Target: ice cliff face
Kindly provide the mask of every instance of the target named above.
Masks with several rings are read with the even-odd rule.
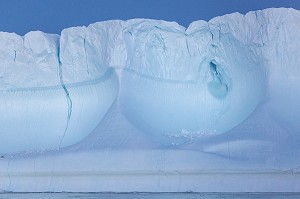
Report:
[[[264,104],[275,119],[298,131],[300,127],[296,118],[300,118],[300,112],[292,107],[298,107],[299,88],[298,83],[300,72],[300,47],[300,12],[294,9],[281,9],[270,9],[252,12],[243,15],[236,13],[214,18],[209,21],[194,21],[187,29],[173,22],[143,19],[105,21],[92,24],[87,27],[74,27],[63,30],[60,36],[47,34],[40,32],[30,32],[22,37],[12,33],[0,33],[1,93],[5,96],[18,90],[42,88],[52,86],[65,89],[61,90],[63,99],[67,97],[63,111],[59,114],[63,118],[69,116],[68,120],[77,117],[77,121],[85,121],[82,128],[76,130],[76,122],[68,124],[69,134],[89,132],[99,123],[118,94],[118,103],[121,107],[121,112],[132,124],[144,132],[177,137],[181,135],[183,130],[190,132],[208,132],[213,135],[223,133],[233,128],[249,117],[258,106]],[[114,75],[116,70],[120,84],[120,90],[115,80],[109,80],[101,92],[102,97],[96,94],[99,90],[84,99],[93,101],[94,105],[79,102],[84,94],[80,89],[72,93],[68,92],[74,88],[95,82],[102,78],[109,79],[108,74]],[[91,111],[96,105],[101,113],[87,131],[87,122],[96,117],[88,112],[82,117],[71,115],[71,108],[83,110],[88,106]],[[46,134],[59,133],[54,142],[67,135],[62,127],[48,132]],[[65,126],[66,119],[54,120],[54,116],[49,116],[48,121],[54,121],[58,125]],[[9,128],[8,132],[19,132],[18,128]],[[7,99],[15,98],[24,103],[18,95]],[[2,108],[2,115],[6,116],[6,108]],[[43,127],[48,126],[43,124],[37,131],[43,131]],[[79,137],[65,145],[79,141]],[[12,117],[10,122],[18,124]],[[25,117],[31,117],[30,111]]]
[[[59,80],[57,77],[58,59],[59,37],[58,35],[52,35],[37,31],[35,32],[30,32],[22,37],[13,33],[0,32],[0,61],[1,65],[0,72],[1,80],[0,86],[1,90],[29,87],[35,87],[53,85],[59,85]]]

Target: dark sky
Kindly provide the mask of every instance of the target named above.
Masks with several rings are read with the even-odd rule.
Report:
[[[112,19],[150,18],[155,19],[161,19],[169,21],[175,21],[182,25],[187,27],[192,21],[201,19],[208,20],[216,16],[234,12],[239,12],[244,14],[248,11],[262,9],[270,7],[291,7],[300,10],[300,0],[0,0],[0,31],[13,32],[23,35],[27,32],[33,30],[39,30],[50,33],[55,33],[59,34],[62,29],[72,26],[88,25],[94,22]]]

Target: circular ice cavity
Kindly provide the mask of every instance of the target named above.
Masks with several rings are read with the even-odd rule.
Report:
[[[214,58],[201,65],[201,71],[200,78],[195,82],[164,80],[145,76],[129,71],[123,71],[122,78],[122,87],[120,95],[124,115],[135,125],[141,129],[144,133],[155,135],[161,135],[169,137],[189,137],[186,132],[190,132],[197,136],[198,131],[200,136],[207,133],[211,135],[223,133],[235,127],[248,117],[254,110],[263,98],[266,87],[265,82],[265,72],[262,66],[250,59],[251,53],[241,45],[225,40],[215,51]]]
[[[87,82],[83,82],[70,85],[66,85],[72,105],[70,108],[70,103],[67,99],[65,90],[61,86],[49,87],[43,87],[28,89],[11,90],[5,91],[0,91],[1,100],[0,109],[0,124],[1,128],[0,133],[0,153],[12,153],[24,151],[51,149],[67,146],[78,142],[88,135],[98,124],[102,119],[117,96],[118,90],[118,79],[114,72],[110,71],[100,79]]]

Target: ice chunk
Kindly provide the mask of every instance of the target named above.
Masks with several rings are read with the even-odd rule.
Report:
[[[51,86],[59,84],[59,80],[57,75],[58,71],[58,60],[59,36],[57,35],[48,34],[38,31],[28,33],[22,37],[13,33],[9,33],[1,32],[0,35],[0,89],[3,90],[15,88],[23,88],[45,86]]]
[[[61,45],[60,52],[60,59],[62,66],[62,71],[65,84],[66,83],[78,82],[90,80],[100,77],[104,74],[109,67],[124,67],[127,57],[126,47],[122,35],[122,27],[123,21],[115,21],[109,21],[96,23],[86,27],[74,27],[66,29],[62,31],[60,45]]]
[[[185,33],[185,28],[173,22],[167,22],[152,20],[145,20],[143,21],[131,21],[131,25],[124,30],[124,39],[125,39],[128,51],[128,58],[126,68],[127,69],[134,71],[140,74],[156,78],[168,80],[189,80],[196,76],[199,63],[191,63],[191,54],[188,43]],[[208,36],[208,40],[204,44],[210,41]]]

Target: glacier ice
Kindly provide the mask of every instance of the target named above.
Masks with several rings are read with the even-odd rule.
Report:
[[[38,31],[30,32],[22,37],[13,33],[0,32],[0,55],[1,65],[0,72],[1,80],[0,86],[1,90],[5,90],[23,88],[59,85],[59,80],[57,76],[58,61],[59,36],[57,35],[48,34]]]
[[[266,72],[264,68],[262,58],[252,53],[248,46],[244,45],[230,34],[224,35],[201,25],[198,30],[194,27],[194,33],[188,34],[182,31],[172,30],[171,35],[165,30],[155,23],[147,26],[138,24],[136,34],[132,31],[129,36],[130,40],[129,51],[131,56],[121,78],[122,88],[120,92],[121,103],[125,113],[132,122],[146,131],[169,135],[179,135],[182,129],[193,131],[209,131],[215,134],[226,132],[247,118],[262,100],[266,89]]]
[[[82,176],[88,176],[95,171],[98,177],[107,176],[106,171],[113,174],[110,180],[122,175],[132,178],[134,172],[147,176],[175,176],[180,174],[180,180],[173,187],[195,185],[190,174],[220,171],[237,170],[247,177],[257,170],[268,171],[268,177],[278,170],[291,171],[290,184],[299,180],[299,138],[300,58],[300,11],[282,8],[250,12],[245,15],[234,13],[214,18],[207,22],[201,20],[191,23],[187,29],[174,22],[147,19],[115,20],[95,23],[85,27],[73,27],[64,29],[60,35],[47,34],[39,31],[30,32],[22,36],[11,33],[0,32],[0,94],[1,98],[0,111],[0,155],[0,169],[7,171],[7,176],[0,172],[0,176],[12,182],[11,172],[18,176],[18,171],[31,173],[41,171],[41,178],[52,177],[52,172],[83,172]],[[67,166],[70,160],[79,161],[77,165]],[[181,183],[181,175],[186,177],[187,184]],[[141,180],[145,184],[137,190],[143,191],[148,182]],[[77,182],[70,180],[76,188],[80,187]],[[24,181],[15,180],[16,187]],[[56,152],[47,150],[61,148]],[[51,168],[42,165],[51,163]],[[31,169],[31,163],[37,171]],[[129,185],[123,185],[124,191]],[[300,190],[296,183],[295,190]],[[59,160],[56,166],[54,159]],[[198,187],[193,190],[202,190]]]
[[[101,78],[88,82],[84,82],[78,85],[68,85],[68,91],[72,104],[71,117],[68,119],[68,112],[69,106],[66,100],[65,92],[63,88],[59,86],[51,87],[31,88],[3,91],[0,92],[1,100],[0,112],[1,138],[1,153],[7,153],[23,151],[53,149],[63,147],[76,143],[88,135],[99,123],[115,99],[118,91],[118,80],[115,73],[110,70]]]
[[[60,39],[60,60],[62,64],[62,70],[64,81],[65,83],[86,81],[87,80],[92,80],[104,74],[108,68],[113,66],[116,67],[125,65],[125,61],[127,57],[126,48],[122,35],[122,21],[108,21],[106,22],[96,23],[86,27],[74,27],[63,30]]]
[[[299,72],[298,43],[299,32],[296,28],[300,20],[299,12],[292,9],[269,9],[250,13],[244,15],[236,13],[214,18],[208,22],[195,20],[187,29],[174,22],[168,22],[160,20],[134,19],[126,21],[116,20],[95,23],[85,27],[73,27],[63,30],[60,36],[36,31],[30,32],[22,37],[12,33],[1,32],[0,37],[1,55],[1,78],[2,112],[1,116],[3,140],[6,144],[0,151],[5,152],[14,151],[47,148],[53,148],[67,132],[64,146],[78,142],[95,128],[116,98],[120,108],[118,114],[123,114],[130,123],[145,133],[156,136],[175,137],[186,136],[186,132],[206,132],[212,136],[227,132],[243,122],[262,104],[267,108],[274,120],[287,125],[291,131],[299,131],[298,119],[300,115],[294,108],[297,104],[299,90],[297,84]],[[37,137],[48,137],[48,144],[38,141]],[[20,133],[25,138],[17,138]],[[40,114],[45,116],[38,119]],[[289,106],[284,105],[287,100]],[[20,142],[24,143],[22,148]]]

